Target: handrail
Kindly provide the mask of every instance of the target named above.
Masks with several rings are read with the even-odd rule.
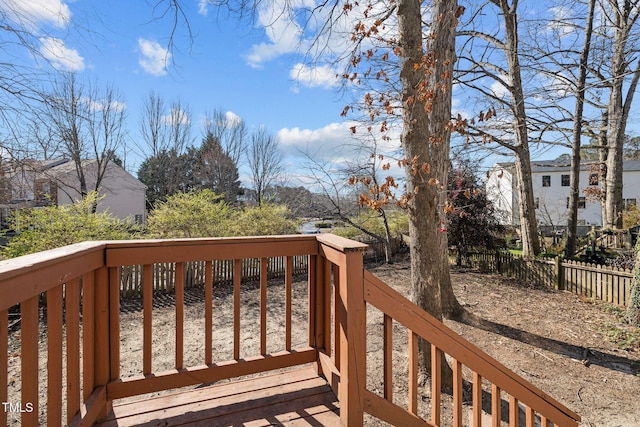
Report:
[[[506,367],[473,344],[465,340],[454,331],[410,301],[369,272],[365,270],[364,274],[365,292],[365,300],[393,319],[400,323],[441,351],[447,353],[456,361],[463,364],[479,375],[527,406],[558,426],[576,426],[581,417]],[[461,391],[454,390],[454,394]]]
[[[411,331],[410,347],[417,352],[417,335],[434,344],[434,361],[439,361],[443,351],[455,357],[454,371],[460,384],[455,399],[461,408],[461,363],[474,370],[474,397],[481,379],[485,377],[498,388],[510,393],[513,402],[521,401],[559,426],[575,426],[578,416],[470,344],[363,269],[362,254],[367,245],[329,234],[259,237],[87,242],[0,262],[0,401],[34,402],[34,411],[20,414],[22,425],[39,425],[39,402],[47,402],[47,425],[90,425],[110,412],[113,399],[223,379],[313,362],[335,390],[339,399],[342,424],[353,426],[362,425],[365,410],[399,425],[426,425],[425,420],[366,389],[366,303],[385,312],[385,333],[391,330],[391,318],[403,324]],[[172,369],[154,370],[152,346],[153,287],[154,263],[173,263],[175,326],[175,363]],[[140,371],[120,372],[120,279],[121,269],[132,265],[140,266],[143,295],[142,322],[140,328],[142,347]],[[215,280],[212,267],[215,260],[229,260],[233,266],[232,294],[233,302],[233,356],[226,360],[214,360],[212,350],[213,288]],[[204,263],[204,352],[198,353],[199,363],[186,362],[185,351],[185,266],[192,262]],[[241,355],[240,338],[241,260],[258,258],[260,272],[259,285],[257,350]],[[285,315],[283,348],[267,347],[267,260],[273,257],[285,257],[284,297]],[[308,285],[307,331],[300,341],[292,345],[292,286],[293,256],[308,255]],[[7,322],[9,310],[20,303],[21,314],[21,396],[8,396]],[[39,377],[40,303],[46,300],[47,384]],[[7,413],[0,410],[0,427],[7,425]]]
[[[77,277],[94,270],[104,265],[104,254],[105,242],[95,241],[74,244],[59,248],[27,255],[11,259],[0,261],[0,278],[2,297],[0,301],[0,311],[5,310],[17,304],[65,282],[68,278]],[[27,283],[23,280],[25,275],[29,275],[30,279]]]

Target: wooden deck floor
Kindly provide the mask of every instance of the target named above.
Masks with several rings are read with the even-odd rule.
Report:
[[[340,426],[338,401],[327,382],[318,376],[312,367],[305,367],[283,373],[195,389],[180,393],[146,399],[139,401],[115,405],[109,417],[97,425],[102,427],[125,426],[277,426]]]

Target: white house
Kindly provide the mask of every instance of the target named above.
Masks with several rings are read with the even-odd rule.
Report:
[[[74,163],[66,158],[52,161],[29,161],[16,164],[4,164],[0,178],[0,205],[2,217],[6,218],[10,211],[26,207],[41,206],[52,203],[59,205],[69,204],[80,199],[80,186]],[[145,200],[146,186],[120,166],[110,161],[108,164],[99,189],[100,202],[97,208],[99,212],[107,211],[117,218],[143,224],[146,218]],[[97,162],[93,160],[86,160],[83,165],[88,190],[95,188],[97,177]]]
[[[533,188],[536,206],[536,216],[539,224],[549,226],[567,226],[568,212],[568,203],[570,188],[570,163],[564,159],[557,160],[532,162],[532,176]],[[486,183],[487,195],[493,202],[499,217],[499,221],[504,225],[519,225],[515,171],[513,163],[498,163],[491,170]],[[599,188],[597,163],[588,161],[581,164],[580,183],[580,189],[581,197],[578,208],[578,225],[597,226],[602,226],[602,206],[600,202],[587,197],[584,189],[593,188]],[[636,205],[640,197],[640,161],[624,161],[623,166],[623,197],[625,206]]]

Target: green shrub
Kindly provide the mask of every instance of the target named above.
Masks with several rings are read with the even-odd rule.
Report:
[[[93,192],[88,195],[82,200],[70,205],[41,207],[37,208],[24,209],[14,212],[9,219],[9,227],[18,233],[10,239],[7,245],[0,250],[0,255],[4,258],[10,258],[55,248],[84,241],[97,240],[119,240],[132,238],[131,224],[127,222],[114,217],[108,213],[93,213],[93,209],[98,201],[97,193]]]

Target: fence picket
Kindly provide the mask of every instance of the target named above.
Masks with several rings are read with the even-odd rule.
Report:
[[[567,261],[559,260],[550,261],[542,259],[525,260],[510,253],[486,251],[482,252],[465,252],[461,257],[463,266],[479,269],[484,272],[496,273],[511,277],[524,282],[531,282],[549,287],[563,289],[581,295],[611,303],[624,306],[628,303],[630,296],[632,274],[629,270],[568,260]],[[457,259],[454,253],[450,258]]]

